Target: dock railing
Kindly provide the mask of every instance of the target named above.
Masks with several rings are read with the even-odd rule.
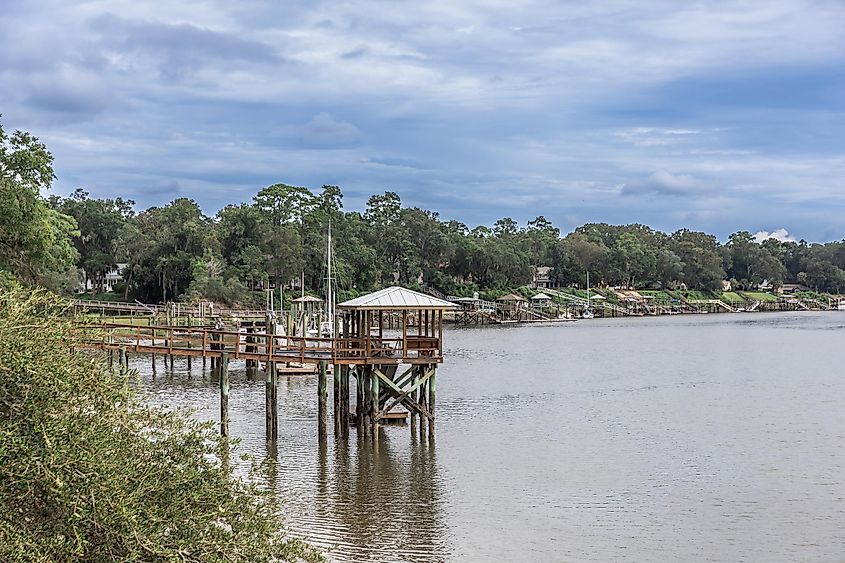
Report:
[[[324,362],[356,364],[395,362],[428,363],[443,361],[439,338],[408,335],[404,338],[354,337],[339,337],[335,338],[290,336],[232,330],[166,326],[136,326],[113,323],[86,326],[92,330],[87,347],[108,350],[117,350],[123,348],[135,353],[218,358],[225,352],[230,359],[310,363]]]

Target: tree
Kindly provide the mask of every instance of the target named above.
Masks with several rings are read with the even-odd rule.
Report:
[[[273,494],[237,477],[227,464],[229,446],[210,424],[199,424],[186,413],[165,411],[145,404],[125,375],[110,373],[101,357],[81,351],[90,335],[78,320],[64,315],[67,304],[43,291],[7,285],[0,286],[0,416],[4,422],[0,437],[0,561],[192,561],[229,562],[322,560],[314,550],[285,536]]]
[[[267,187],[258,192],[254,199],[256,207],[268,215],[273,226],[280,226],[286,223],[296,221],[302,224],[305,216],[317,203],[315,198],[311,191],[306,188],[287,185],[279,183]]]
[[[142,300],[157,302],[178,299],[191,283],[195,264],[203,254],[207,245],[211,243],[207,220],[194,200],[180,198],[161,208],[153,207],[138,215],[136,219],[139,239],[134,245],[137,252],[130,261],[135,291]]]
[[[78,265],[85,271],[85,287],[90,279],[97,290],[101,292],[105,290],[104,286],[106,274],[115,267],[122,257],[119,252],[118,240],[122,227],[134,214],[132,200],[126,201],[121,198],[113,199],[90,199],[88,193],[78,188],[69,198],[62,200],[59,204],[59,210],[75,219],[79,229],[79,235],[73,238],[74,245],[79,255]]]
[[[713,290],[721,289],[721,283],[725,278],[726,274],[722,266],[722,260],[719,250],[719,244],[715,237],[701,232],[695,232],[685,229],[681,229],[671,235],[671,249],[680,259],[684,265],[682,280],[690,288]]]
[[[49,207],[40,193],[50,188],[54,175],[52,164],[53,158],[44,145],[29,133],[18,131],[8,136],[0,123],[0,270],[5,270],[26,283],[43,285],[56,289],[73,290],[75,275],[70,275],[74,267],[77,254],[71,242],[72,237],[79,236],[75,219]]]
[[[770,252],[767,247],[755,242],[752,235],[747,231],[740,231],[730,235],[727,247],[729,254],[729,262],[728,275],[737,280],[741,288],[750,289],[756,287],[767,279],[776,287],[781,286],[787,274],[787,270],[777,257]]]

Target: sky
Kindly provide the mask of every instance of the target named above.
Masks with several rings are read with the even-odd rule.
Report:
[[[370,194],[397,191],[405,205],[422,206],[475,227],[508,215],[522,224],[541,214],[567,232],[586,222],[641,223],[669,232],[683,227],[711,232],[723,240],[735,230],[818,242],[845,239],[845,0],[701,1],[606,0],[601,2],[352,0],[329,2],[51,0],[27,1],[0,0],[0,112],[5,129],[24,129],[38,136],[54,154],[57,179],[51,192],[64,196],[80,186],[95,197],[131,197],[141,209],[180,197],[194,198],[210,216],[227,204],[250,201],[259,189],[278,182],[318,189],[325,183],[342,187],[346,209],[363,210]]]

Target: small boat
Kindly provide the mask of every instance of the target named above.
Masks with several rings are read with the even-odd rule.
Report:
[[[591,302],[590,292],[589,277],[589,272],[587,269],[586,276],[587,302],[587,305],[581,316],[582,319],[593,319],[594,315],[592,311]]]

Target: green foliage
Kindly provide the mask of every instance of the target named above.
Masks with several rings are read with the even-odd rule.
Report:
[[[0,270],[4,270],[26,283],[43,285],[58,290],[71,288],[76,284],[75,265],[77,255],[70,238],[78,235],[77,225],[74,219],[51,208],[43,198],[41,192],[50,188],[53,179],[52,156],[38,139],[25,132],[17,131],[8,136],[0,123]]]
[[[92,280],[95,290],[104,292],[105,275],[125,257],[118,249],[118,243],[121,230],[130,217],[134,214],[132,207],[135,203],[130,200],[126,201],[121,198],[113,199],[90,199],[88,193],[78,188],[72,196],[61,201],[53,200],[61,212],[75,219],[80,232],[73,239],[74,245],[79,255],[78,266],[84,270],[86,280]]]
[[[739,294],[735,292],[722,292],[720,296],[721,300],[729,304],[741,304],[747,301]]]
[[[52,156],[39,141],[25,132],[7,136],[0,127],[0,268],[29,283],[68,289],[77,284],[76,265],[101,289],[105,273],[118,262],[129,262],[120,289],[124,296],[154,302],[182,299],[212,299],[228,303],[264,301],[260,291],[273,286],[282,294],[302,277],[311,290],[325,295],[327,234],[331,224],[334,250],[334,278],[343,294],[355,294],[398,283],[410,287],[432,286],[447,294],[468,296],[477,291],[499,292],[530,283],[535,266],[551,267],[551,281],[560,286],[584,286],[587,271],[594,286],[718,292],[727,277],[739,290],[755,290],[765,279],[777,287],[787,281],[803,283],[818,292],[845,293],[845,243],[813,244],[767,240],[757,245],[748,231],[735,232],[725,246],[706,233],[681,229],[670,236],[642,224],[616,225],[589,223],[562,237],[559,229],[541,215],[522,226],[510,217],[501,218],[491,226],[470,227],[455,220],[442,221],[436,212],[404,206],[398,194],[389,190],[368,198],[365,212],[343,211],[343,193],[338,186],[324,185],[319,195],[304,187],[275,183],[258,191],[251,204],[228,205],[213,218],[206,217],[193,200],[181,199],[134,214],[131,201],[90,198],[82,189],[67,199],[52,198],[48,206],[39,194],[53,179]]]
[[[318,561],[320,557],[306,546],[283,535],[281,521],[268,492],[235,477],[227,466],[227,445],[210,426],[195,423],[186,415],[145,406],[137,399],[126,378],[108,373],[99,357],[72,350],[85,338],[78,325],[62,316],[63,303],[42,290],[24,290],[6,285],[0,293],[0,415],[0,556],[1,561],[298,561]]]
[[[778,297],[770,293],[755,291],[745,291],[741,294],[751,299],[757,301],[772,302],[777,301]]]

